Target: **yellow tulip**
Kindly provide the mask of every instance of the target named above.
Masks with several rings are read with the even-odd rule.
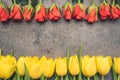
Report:
[[[96,60],[97,66],[97,70],[101,76],[104,76],[108,74],[111,68],[112,64],[112,60],[111,56],[104,57],[102,56],[97,56]]]
[[[45,58],[46,60],[46,57],[42,57],[39,61],[39,59],[36,55],[35,57],[26,57],[26,62],[25,63],[28,70],[28,72],[30,76],[32,79],[36,79],[40,78],[41,74],[42,76],[43,70],[43,66],[42,68]]]
[[[117,57],[119,58],[114,57],[114,67],[115,71],[119,76],[120,74],[120,57]]]
[[[81,72],[80,71],[79,63],[77,55],[73,56],[71,56],[69,61],[68,66],[69,72],[73,75],[77,75]]]
[[[10,78],[13,74],[15,70],[16,62],[16,61],[15,57],[13,57],[9,55],[5,56],[0,56],[0,78],[6,79]]]
[[[67,73],[67,59],[65,58],[57,58],[56,61],[56,71],[57,75],[61,76],[65,76]]]
[[[23,56],[19,58],[17,62],[17,69],[18,73],[20,76],[24,76],[25,74],[25,66],[24,65],[25,61],[25,57]]]
[[[82,72],[85,76],[90,77],[94,76],[97,72],[96,63],[96,62],[95,58],[96,60],[95,56],[91,57],[87,55],[87,56],[82,57]]]
[[[45,77],[49,78],[53,75],[55,66],[55,60],[52,59],[54,58],[50,58],[46,60],[43,66],[44,68],[43,67],[43,72]]]

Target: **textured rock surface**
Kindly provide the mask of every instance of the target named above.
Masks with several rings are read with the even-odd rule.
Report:
[[[85,54],[92,55],[110,55],[114,57],[115,56],[120,56],[120,19],[111,21],[110,20],[104,21],[99,21],[93,24],[90,24],[85,21],[77,21],[73,20],[69,22],[65,21],[63,18],[57,22],[47,21],[44,23],[38,23],[34,20],[33,20],[29,23],[24,22],[26,21],[16,22],[12,21],[12,20],[7,23],[0,23],[0,48],[2,48],[4,52],[5,53],[9,53],[13,48],[15,52],[15,56],[17,57],[21,55],[36,55],[40,57],[40,56],[45,55],[49,57],[54,57],[63,56],[67,55],[65,54],[66,52],[68,47],[71,47],[71,54],[77,54],[81,42],[83,43],[84,49],[83,55],[87,55]],[[65,0],[56,0],[56,3],[60,5],[60,7],[67,1]],[[49,7],[51,3],[51,1],[49,0],[45,0],[44,3],[47,6],[45,7]],[[4,0],[4,3],[10,5],[11,5],[11,2],[7,0]],[[87,7],[90,3],[90,1],[86,1],[85,4]],[[97,0],[96,1],[97,6],[99,3],[99,1]]]

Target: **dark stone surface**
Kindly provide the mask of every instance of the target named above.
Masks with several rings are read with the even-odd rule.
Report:
[[[49,57],[52,57],[65,56],[68,47],[71,47],[71,54],[77,54],[81,41],[83,44],[84,48],[83,55],[110,55],[114,57],[115,56],[120,56],[120,19],[116,20],[99,21],[93,24],[90,24],[83,20],[84,21],[78,21],[72,20],[69,22],[65,21],[63,18],[57,22],[53,22],[49,20],[44,23],[37,23],[35,20],[31,19],[33,20],[29,23],[24,22],[26,21],[16,22],[12,21],[12,20],[7,23],[0,23],[0,48],[2,48],[5,54],[6,53],[7,53],[14,49],[15,55],[17,57],[21,55],[36,55],[40,57],[40,56],[45,55]],[[68,0],[56,0],[56,3],[60,5],[61,8],[62,6],[62,5]],[[51,3],[51,1],[49,0],[45,0],[44,3],[47,6],[45,7],[49,7]],[[10,5],[11,5],[11,2],[7,0],[4,0],[4,3]],[[90,1],[85,1],[85,3],[87,7],[90,3]],[[99,4],[99,0],[96,0],[96,4],[98,5]],[[111,80],[111,79],[112,78],[108,79]]]

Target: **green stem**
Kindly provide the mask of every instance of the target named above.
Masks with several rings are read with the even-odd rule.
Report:
[[[104,80],[104,76],[102,76],[102,80]]]
[[[75,75],[73,80],[76,80],[76,76]]]
[[[106,2],[110,4],[110,0],[106,0],[108,1]]]
[[[92,0],[92,4],[94,4],[94,0]]]
[[[14,4],[16,4],[16,0],[14,0]]]
[[[45,80],[47,80],[47,77],[45,77]]]
[[[14,55],[14,51],[13,49],[10,53],[11,57],[12,56]]]
[[[113,0],[112,5],[115,5],[115,0]]]
[[[40,0],[40,3],[44,3],[42,2],[44,1]]]
[[[87,80],[90,80],[89,76]]]
[[[82,1],[78,0],[78,3],[82,3],[80,2]]]
[[[103,0],[103,3],[106,3],[106,0]]]
[[[29,0],[28,4],[31,5],[31,0]]]
[[[0,57],[2,54],[2,49],[0,49]]]
[[[120,75],[118,75],[118,80],[120,80]]]
[[[20,80],[23,80],[23,76],[22,77],[21,75]]]
[[[63,80],[63,76],[61,76],[61,80]]]

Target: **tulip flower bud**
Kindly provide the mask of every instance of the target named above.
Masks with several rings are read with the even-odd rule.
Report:
[[[25,69],[24,65],[25,61],[25,56],[24,58],[23,56],[19,58],[17,62],[17,66],[16,64],[18,73],[20,76],[24,76],[25,74]]]
[[[116,5],[112,5],[111,12],[110,19],[118,19],[120,16],[120,10]]]
[[[79,63],[77,55],[73,56],[71,56],[68,64],[68,68],[70,73],[75,76],[76,74],[77,76],[80,72]]]
[[[2,22],[6,22],[9,18],[8,7],[2,4],[1,0],[0,2],[0,21]]]
[[[28,22],[29,21],[30,21],[33,14],[33,9],[32,5],[28,5],[26,6],[25,7],[23,12],[23,16],[24,20]]]
[[[96,60],[98,73],[102,76],[104,76],[108,74],[111,68],[112,64],[112,58],[109,56],[105,57],[101,56],[97,56]]]
[[[100,4],[99,11],[100,16],[101,20],[105,20],[108,19],[111,13],[110,12],[110,4],[108,2],[107,4],[105,0],[102,0],[104,1]]]
[[[85,17],[85,21],[86,20],[91,23],[96,22],[94,21],[98,21],[98,8],[95,6],[94,1],[94,0],[93,1],[92,6],[91,4],[88,8],[88,12]]]
[[[71,20],[72,16],[73,7],[71,3],[68,1],[63,7],[63,14],[65,19],[67,20]]]
[[[56,71],[57,75],[61,76],[65,76],[67,73],[67,58],[66,57],[64,58],[57,58],[56,61]]]
[[[84,18],[85,14],[85,8],[83,4],[82,3],[78,3],[74,5],[73,13],[73,17],[77,20],[80,20]]]
[[[119,76],[120,74],[120,57],[117,57],[119,58],[114,57],[114,67],[115,71]]]
[[[94,76],[97,72],[96,63],[96,57],[95,56],[91,57],[89,56],[86,56],[82,57],[82,72],[85,76],[90,77]]]
[[[42,2],[43,1],[39,2],[39,3],[36,7],[36,11],[34,19],[39,22],[45,22],[43,21],[47,20],[47,12],[45,11],[47,11],[45,7]]]
[[[32,79],[36,79],[40,78],[41,74],[42,76],[43,71],[43,67],[42,66],[44,62],[45,58],[43,58],[43,57],[39,60],[37,56],[33,56],[35,57],[26,57],[26,59],[25,63],[29,74]]]
[[[55,21],[60,19],[61,17],[61,15],[59,7],[54,3],[53,2],[48,11],[48,17],[50,20],[54,20]]]
[[[15,6],[14,4],[11,8],[10,18],[13,18],[15,20],[21,20],[22,18],[22,10],[20,5],[15,4]]]
[[[10,78],[13,74],[15,70],[16,62],[16,61],[15,57],[13,57],[9,55],[7,56],[0,56],[0,78],[5,79],[6,79]]]
[[[53,58],[50,58],[46,60],[43,66],[44,68],[43,67],[43,72],[44,76],[48,78],[52,77],[52,76],[54,72],[55,65],[55,61],[53,61]]]

